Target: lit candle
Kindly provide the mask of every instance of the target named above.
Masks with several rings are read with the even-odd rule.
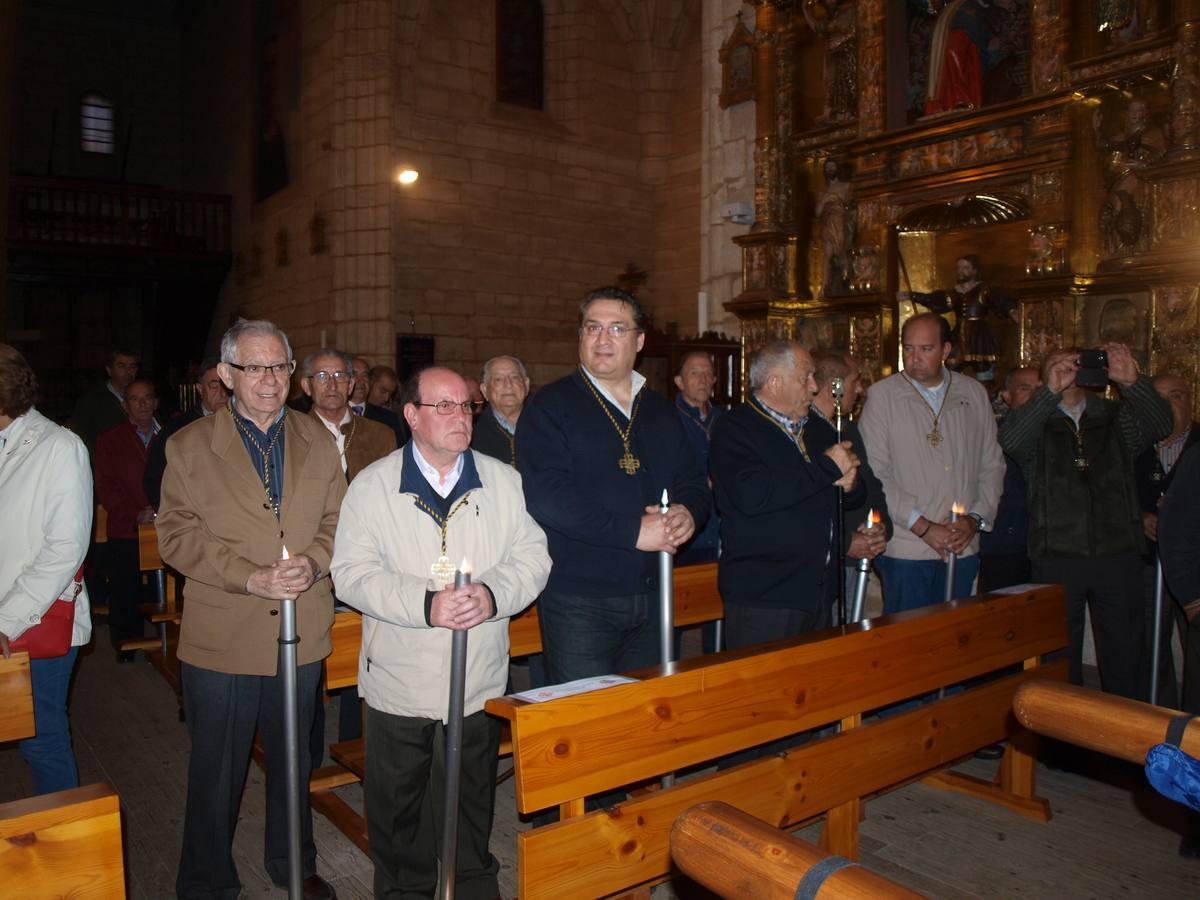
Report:
[[[290,554],[285,544],[282,549],[282,554],[281,559],[286,560],[290,559]]]
[[[471,584],[471,568],[468,561],[464,556],[459,568],[455,574],[455,588],[460,588]]]
[[[956,553],[948,551],[947,558],[946,581],[944,596],[944,601],[949,602],[953,599],[957,557]],[[961,515],[966,511],[956,501],[952,506],[949,518],[949,524],[952,525],[956,523]]]

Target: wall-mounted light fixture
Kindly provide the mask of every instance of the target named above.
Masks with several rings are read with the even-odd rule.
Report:
[[[398,185],[407,186],[411,185],[417,181],[419,177],[419,171],[409,168],[405,168],[398,171],[395,179]]]

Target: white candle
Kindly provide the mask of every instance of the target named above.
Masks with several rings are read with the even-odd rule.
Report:
[[[455,587],[460,588],[471,584],[471,568],[468,560],[464,557],[457,572],[455,574]]]
[[[285,544],[282,549],[282,554],[281,559],[286,560],[290,559],[290,554]]]

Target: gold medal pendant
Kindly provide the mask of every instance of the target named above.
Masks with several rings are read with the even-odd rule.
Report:
[[[927,440],[932,447],[937,447],[943,442],[943,437],[940,431],[935,425],[934,429],[929,433],[927,435]]]
[[[438,585],[439,589],[453,582],[455,576],[456,568],[455,564],[445,555],[441,555],[431,566],[431,574],[436,585]]]
[[[617,464],[627,475],[634,475],[639,469],[641,465],[640,460],[633,456],[629,448],[627,443],[624,449],[624,454]]]

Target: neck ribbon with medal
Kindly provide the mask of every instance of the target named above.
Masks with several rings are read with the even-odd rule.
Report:
[[[455,514],[467,505],[471,491],[467,491],[444,517],[418,496],[414,496],[415,505],[430,516],[440,528],[440,555],[430,568],[432,578],[438,591],[454,583],[457,566],[447,555],[447,534],[449,522]]]
[[[235,413],[231,407],[227,406],[238,431],[251,441],[262,457],[261,469],[259,473],[267,499],[263,507],[273,512],[278,521],[280,514],[279,485],[273,492],[270,475],[270,462],[273,451],[284,430],[284,424],[287,413],[287,406],[283,407],[283,413],[278,421],[275,433],[264,448],[253,431],[240,415]],[[279,537],[283,537],[282,530]]]
[[[946,387],[937,410],[934,410],[928,400],[907,375],[902,372],[902,376],[918,395],[933,416],[932,430],[926,435],[927,440],[931,447],[937,448],[943,442],[944,438],[939,428],[940,418],[947,400],[952,382],[952,372],[946,369]]]
[[[581,367],[580,372],[582,379],[621,439],[623,446],[623,455],[618,461],[617,465],[628,475],[635,475],[641,466],[640,460],[631,453],[630,443],[632,430],[640,404],[641,392],[634,398],[628,423],[623,430],[596,389],[587,373]]]

